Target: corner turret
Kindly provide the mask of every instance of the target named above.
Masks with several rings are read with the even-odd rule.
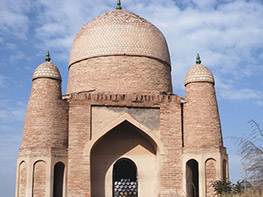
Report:
[[[215,82],[213,75],[208,68],[201,64],[200,56],[197,54],[196,64],[190,68],[186,76],[185,81],[186,92],[185,95],[186,102],[184,111],[185,135],[185,147],[194,150],[199,150],[204,149],[206,150],[216,148],[223,146],[222,141],[221,128],[218,110],[216,95],[214,86]],[[199,149],[193,149],[191,148],[198,148]]]
[[[46,62],[38,66],[35,71],[32,79],[33,81],[32,88],[27,110],[23,134],[22,149],[27,148],[39,148],[44,147],[55,148],[53,147],[60,148],[67,147],[67,111],[66,102],[62,101],[61,82],[61,76],[58,69],[54,64],[50,62],[49,51],[46,57]]]

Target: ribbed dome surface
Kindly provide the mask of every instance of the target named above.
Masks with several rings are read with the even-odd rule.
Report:
[[[38,66],[34,72],[33,76],[33,80],[39,78],[50,78],[54,79],[61,80],[61,76],[59,71],[58,69],[53,63],[49,62],[46,62]]]
[[[166,41],[159,29],[146,20],[135,14],[124,10],[113,10],[98,17],[84,25],[77,34],[73,43],[70,59],[70,66],[75,63],[86,59],[99,56],[120,55],[128,55],[152,57],[153,58],[158,59],[170,65],[170,57]]]
[[[197,64],[193,66],[192,66],[188,72],[185,78],[185,85],[186,85],[193,82],[209,82],[214,84],[215,83],[213,75],[209,69],[205,66],[201,64]]]

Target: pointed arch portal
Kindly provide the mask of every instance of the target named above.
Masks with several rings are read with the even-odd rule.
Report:
[[[158,191],[157,183],[159,178],[158,173],[157,144],[139,128],[127,121],[124,121],[110,130],[97,141],[93,147],[90,154],[91,162],[91,196],[106,197],[116,197],[114,191],[120,192],[118,196],[128,196],[132,197],[143,196],[154,196]],[[129,185],[134,186],[129,189],[134,189],[128,191]],[[116,187],[121,184],[123,187]],[[139,184],[140,189],[137,188]],[[126,190],[122,189],[126,187]],[[115,189],[121,189],[120,191]]]

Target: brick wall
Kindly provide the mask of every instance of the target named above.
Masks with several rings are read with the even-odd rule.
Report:
[[[222,146],[222,140],[220,120],[219,117],[217,103],[214,86],[212,83],[200,82],[198,83],[191,83],[186,86],[186,102],[184,106],[184,135],[185,151],[193,152],[193,153],[197,152],[201,153],[215,150]]]
[[[172,196],[176,194],[178,190],[182,190],[182,179],[183,181],[182,172],[182,144],[181,121],[181,106],[179,102],[170,102],[166,103],[162,103],[160,110],[160,138],[165,148],[165,155],[161,155],[160,161],[161,163],[161,169],[160,174],[161,180],[160,184],[161,188],[161,196]]]
[[[146,57],[130,56],[107,56],[105,57],[101,57],[93,58],[76,63],[72,65],[69,69],[68,93],[95,90],[99,92],[132,93],[136,92],[140,93],[145,92],[154,92],[158,93],[162,91],[167,92],[172,92],[171,77],[171,73],[170,66],[165,63],[155,59]]]
[[[67,131],[68,119],[67,115],[68,111],[68,106],[67,102],[62,100],[61,89],[61,81],[47,78],[34,79],[33,83],[30,97],[27,110],[24,127],[22,144],[22,148],[41,148],[56,147],[60,148],[67,147]]]
[[[90,140],[90,127],[91,123],[90,118],[90,105],[84,101],[76,101],[70,102],[69,111],[69,138],[68,161],[68,197],[74,196],[83,197],[90,196],[90,161],[89,157],[85,157],[85,147],[86,143]]]

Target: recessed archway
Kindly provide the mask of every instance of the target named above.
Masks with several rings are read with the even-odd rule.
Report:
[[[157,171],[157,146],[155,142],[141,130],[129,122],[125,121],[120,124],[105,134],[93,147],[91,151],[91,195],[101,197],[112,197],[113,189],[114,163],[115,165],[118,160],[123,162],[122,158],[128,159],[133,162],[136,167],[137,165],[137,172],[139,185],[138,192],[138,196],[152,196],[156,195],[157,191],[157,184],[158,180]]]
[[[63,195],[63,187],[64,171],[65,166],[62,162],[58,162],[54,167],[54,177],[53,181],[54,179],[53,186],[53,197],[62,197]]]
[[[199,172],[198,167],[199,169],[198,162],[196,160],[192,159],[186,163],[186,182],[187,196],[192,197],[199,197]]]

